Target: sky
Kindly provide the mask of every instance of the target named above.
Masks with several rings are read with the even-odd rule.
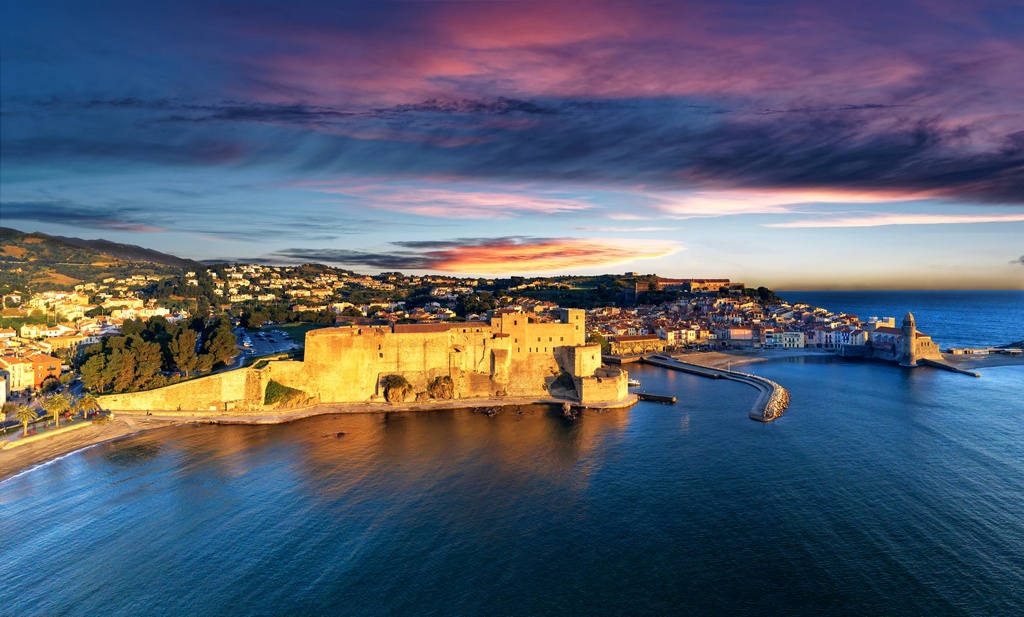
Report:
[[[491,276],[640,272],[672,277],[723,278],[779,289],[1024,289],[1024,4],[1017,2],[914,1],[516,2],[160,2],[4,0],[0,8],[0,223],[19,230],[132,243],[189,258],[288,264],[320,262],[368,273],[386,271]]]

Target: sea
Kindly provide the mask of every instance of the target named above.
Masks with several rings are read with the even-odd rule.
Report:
[[[746,385],[644,366],[629,367],[645,391],[678,396],[677,405],[643,402],[629,409],[585,413],[573,423],[546,406],[507,408],[494,417],[468,410],[323,416],[277,426],[188,425],[154,431],[91,447],[0,482],[0,615],[20,615],[1020,615],[1024,600],[1024,365],[983,368],[979,378],[930,369],[824,358],[790,358],[744,366],[789,388],[793,403],[782,418],[764,425],[746,417],[758,393]],[[1014,305],[962,296],[947,318],[975,317],[956,329],[970,345],[1020,340],[1020,296],[1011,294]],[[899,304],[906,296],[884,293],[865,314],[901,314],[912,309],[922,331],[940,333],[946,300]]]
[[[898,328],[906,312],[911,311],[914,315],[918,330],[930,335],[940,348],[1002,346],[1024,340],[1024,291],[977,291],[950,290],[944,291],[781,291],[776,294],[790,303],[804,302],[813,306],[855,315],[864,323],[872,317],[894,317]]]

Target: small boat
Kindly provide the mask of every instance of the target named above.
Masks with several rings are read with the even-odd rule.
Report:
[[[636,379],[629,379],[628,382],[628,387],[639,387],[642,385],[640,381]]]

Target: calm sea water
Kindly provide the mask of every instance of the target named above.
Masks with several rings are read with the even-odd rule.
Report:
[[[1024,340],[1024,291],[829,291],[825,292],[793,291],[777,292],[784,299],[793,303],[802,302],[834,311],[855,314],[864,322],[870,317],[896,317],[897,328],[908,310],[914,314],[918,329],[932,336],[943,350],[949,347],[1003,345]]]
[[[491,417],[465,411],[327,416],[279,426],[184,426],[145,434],[88,449],[0,483],[2,615],[552,615],[557,614],[1016,615],[1024,605],[1024,445],[1023,366],[983,369],[981,379],[927,369],[908,370],[876,363],[794,359],[753,365],[750,369],[785,384],[794,396],[788,413],[773,424],[759,424],[745,416],[757,393],[749,387],[641,366],[632,369],[649,391],[679,395],[675,407],[643,402],[629,410],[589,413],[571,424],[541,406]]]

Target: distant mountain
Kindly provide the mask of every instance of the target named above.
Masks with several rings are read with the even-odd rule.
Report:
[[[93,250],[112,257],[129,261],[154,263],[188,270],[203,269],[204,267],[202,263],[134,245],[114,242],[101,239],[89,240],[73,237],[51,236],[55,239],[70,245]]]
[[[0,294],[13,290],[37,292],[55,289],[67,289],[78,283],[98,281],[111,276],[120,277],[136,274],[153,275],[166,275],[179,274],[183,271],[206,269],[201,263],[137,246],[106,241],[52,236],[39,232],[27,233],[0,226]]]

